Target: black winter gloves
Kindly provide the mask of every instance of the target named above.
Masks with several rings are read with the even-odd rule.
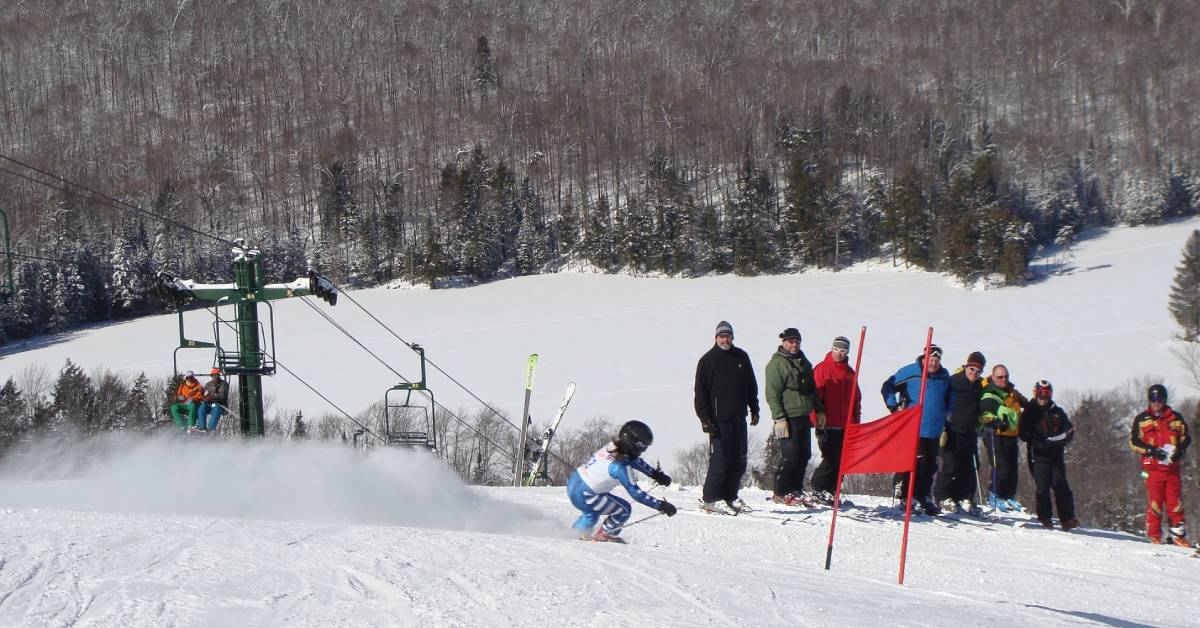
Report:
[[[669,517],[673,517],[676,513],[677,509],[674,505],[667,501],[663,500],[658,508],[661,513],[665,514]]]
[[[1168,453],[1164,450],[1160,448],[1156,447],[1151,447],[1148,452],[1148,455],[1153,458],[1160,461],[1165,461],[1168,457]]]
[[[656,483],[665,487],[669,487],[672,481],[669,475],[668,475],[660,469],[656,469],[650,474],[650,478]]]
[[[700,418],[700,420],[703,432],[710,435],[717,435],[717,429],[715,424],[712,420]]]

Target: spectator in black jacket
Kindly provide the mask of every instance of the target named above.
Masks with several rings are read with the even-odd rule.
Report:
[[[1071,489],[1068,482],[1065,467],[1065,448],[1073,438],[1075,431],[1065,412],[1052,401],[1052,385],[1044,379],[1035,384],[1033,401],[1027,405],[1019,420],[1019,438],[1027,443],[1029,466],[1036,485],[1036,514],[1043,527],[1053,528],[1050,491],[1054,491],[1054,499],[1062,529],[1069,530],[1079,526]]]
[[[974,502],[976,487],[977,443],[980,414],[980,403],[983,392],[981,373],[987,361],[981,352],[975,351],[970,354],[963,368],[950,377],[951,394],[950,413],[946,424],[945,441],[941,450],[941,465],[935,493],[943,511],[971,514],[977,511]]]
[[[747,352],[733,346],[733,329],[729,322],[722,321],[716,326],[714,346],[700,358],[697,366],[694,390],[694,406],[703,430],[710,438],[710,454],[708,471],[703,489],[702,508],[712,512],[731,514],[746,509],[746,504],[737,496],[747,465],[747,434],[746,417],[749,410],[751,426],[757,425],[759,418],[759,406],[757,382]]]

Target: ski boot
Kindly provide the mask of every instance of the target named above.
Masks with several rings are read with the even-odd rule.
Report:
[[[740,497],[736,497],[733,499],[728,501],[727,503],[730,509],[736,513],[749,512],[753,512],[755,509],[746,504]]]
[[[1187,541],[1186,537],[1172,535],[1172,545],[1180,547],[1190,548],[1193,546]]]
[[[937,516],[943,514],[943,509],[939,506],[935,500],[930,497],[924,497],[916,503],[920,506],[922,513],[931,516]]]
[[[710,502],[706,502],[701,499],[700,504],[700,510],[705,513],[727,515],[733,516],[737,514],[724,500],[715,500]]]
[[[625,540],[615,534],[610,534],[599,528],[591,538],[592,541],[597,542],[611,542],[621,544],[626,544]]]
[[[1078,518],[1073,517],[1061,522],[1061,527],[1063,531],[1069,531],[1080,526]]]

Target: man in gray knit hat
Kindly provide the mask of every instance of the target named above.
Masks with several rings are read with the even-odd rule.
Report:
[[[733,345],[733,327],[726,321],[722,321],[716,326],[714,346],[700,358],[697,365],[694,389],[694,407],[704,432],[710,437],[710,458],[701,501],[702,510],[730,515],[748,508],[738,493],[747,465],[748,438],[746,422],[747,410],[750,415],[750,426],[757,425],[759,418],[758,386],[750,360],[745,351]]]

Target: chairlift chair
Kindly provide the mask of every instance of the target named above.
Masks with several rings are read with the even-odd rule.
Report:
[[[419,354],[421,363],[421,379],[415,382],[402,382],[385,391],[384,424],[384,439],[388,445],[417,448],[423,447],[430,451],[437,451],[436,434],[436,405],[433,394],[426,385],[426,363],[424,349],[415,343],[409,346]],[[413,392],[421,393],[420,397],[427,397],[428,403],[413,399]],[[403,402],[399,402],[400,391],[404,393]],[[418,416],[415,421],[412,416],[415,412]],[[402,423],[404,429],[399,428]]]

